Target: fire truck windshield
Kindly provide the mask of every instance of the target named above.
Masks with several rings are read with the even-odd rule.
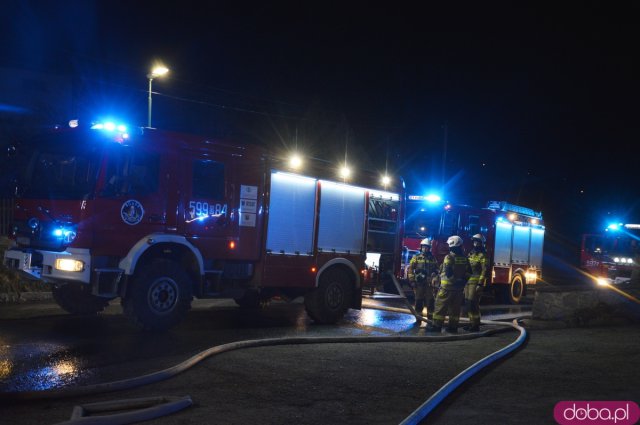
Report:
[[[21,197],[34,199],[38,198],[47,199],[82,199],[90,196],[93,192],[100,160],[101,144],[87,143],[86,138],[78,137],[79,134],[62,133],[48,135],[34,140],[27,145],[32,153],[22,178],[19,183],[19,192]]]
[[[594,236],[586,238],[585,242],[587,250],[597,254],[602,254],[612,256],[616,255],[619,256],[633,257],[640,249],[640,235],[638,230],[633,230],[623,233],[625,234],[607,234],[604,236]]]
[[[440,225],[442,211],[438,208],[418,208],[412,211],[409,210],[405,222],[405,233],[406,237],[420,238],[421,239],[428,236],[433,237],[438,234]],[[409,209],[409,204],[406,209]]]

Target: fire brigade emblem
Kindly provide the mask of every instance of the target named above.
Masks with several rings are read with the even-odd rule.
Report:
[[[121,211],[121,217],[124,222],[129,225],[135,225],[141,222],[144,214],[144,210],[142,205],[139,201],[135,200],[129,200],[122,204]]]

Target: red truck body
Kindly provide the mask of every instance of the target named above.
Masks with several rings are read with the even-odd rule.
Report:
[[[25,172],[15,210],[14,246],[5,253],[5,265],[52,284],[55,299],[71,313],[88,314],[101,310],[111,298],[121,297],[125,313],[146,328],[166,328],[177,323],[189,308],[192,297],[232,297],[242,306],[256,306],[274,296],[292,299],[304,295],[307,311],[314,320],[325,323],[338,321],[349,307],[359,308],[367,269],[365,262],[368,255],[383,257],[390,271],[399,271],[404,208],[401,181],[393,188],[382,188],[375,175],[363,175],[355,184],[334,181],[335,168],[317,160],[308,162],[304,176],[290,169],[286,161],[273,156],[260,147],[239,145],[203,137],[141,128],[134,134],[99,125],[89,128],[60,129],[33,142],[33,156]]]
[[[469,252],[472,247],[472,235],[481,234],[486,238],[486,249],[490,264],[489,285],[502,302],[519,303],[529,287],[541,279],[543,247],[545,228],[541,213],[528,208],[503,202],[490,201],[485,209],[464,205],[453,205],[445,202],[438,205],[423,206],[418,202],[408,206],[406,232],[403,244],[405,253],[411,253],[419,249],[419,242],[426,237],[432,238],[432,252],[440,263],[449,251],[446,241],[450,235],[458,235],[463,239],[465,252]],[[411,256],[404,254],[403,261]]]

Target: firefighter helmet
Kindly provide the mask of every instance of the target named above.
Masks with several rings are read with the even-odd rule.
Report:
[[[481,234],[476,234],[472,236],[472,241],[478,240],[479,241],[484,245],[485,241],[486,241],[484,236]]]
[[[425,238],[420,242],[420,246],[427,246],[431,247],[432,244],[430,239],[429,238]]]
[[[458,247],[462,246],[463,243],[462,238],[456,235],[452,236],[447,239],[447,244],[448,244],[450,248]]]

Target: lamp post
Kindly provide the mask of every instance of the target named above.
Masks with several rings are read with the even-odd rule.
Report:
[[[163,66],[155,66],[147,76],[149,82],[148,89],[148,128],[151,128],[152,104],[152,82],[154,78],[162,76],[168,73],[169,69]]]

